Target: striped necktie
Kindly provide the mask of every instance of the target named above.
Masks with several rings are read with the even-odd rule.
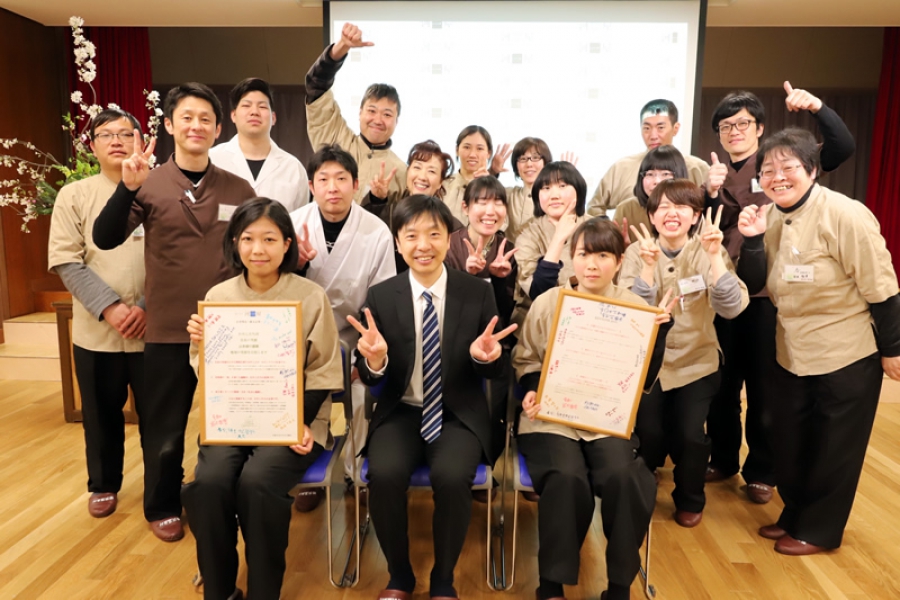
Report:
[[[442,401],[440,342],[440,333],[436,311],[433,302],[432,294],[425,290],[423,297],[426,303],[423,315],[422,340],[423,412],[421,428],[421,434],[426,443],[432,443],[438,438],[441,432],[442,420]]]

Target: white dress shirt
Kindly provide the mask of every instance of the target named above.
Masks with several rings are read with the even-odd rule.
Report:
[[[423,385],[423,362],[422,358],[423,342],[422,336],[424,312],[426,301],[423,296],[424,291],[429,291],[432,295],[432,300],[438,319],[439,336],[442,332],[444,307],[446,298],[447,278],[447,268],[442,264],[442,271],[440,276],[430,288],[426,288],[413,277],[412,270],[409,273],[414,312],[415,338],[415,360],[410,383],[401,400],[405,403],[413,406],[422,407],[424,402]]]

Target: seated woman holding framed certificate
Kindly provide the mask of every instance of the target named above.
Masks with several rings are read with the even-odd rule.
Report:
[[[736,317],[750,303],[746,287],[737,277],[722,243],[723,235],[718,226],[721,211],[714,222],[710,213],[701,225],[701,215],[704,205],[704,192],[690,180],[661,181],[648,199],[647,211],[654,230],[652,235],[645,226],[630,228],[636,240],[626,251],[619,284],[640,296],[649,303],[655,303],[668,289],[681,296],[675,312],[676,324],[668,337],[665,359],[657,381],[641,404],[638,414],[636,430],[641,440],[641,453],[651,471],[661,467],[669,454],[675,464],[674,481],[675,520],[684,527],[693,527],[700,523],[705,502],[704,481],[711,445],[704,428],[711,401],[719,389],[721,352],[713,323],[716,313],[727,319]]]
[[[630,586],[638,572],[640,564],[639,548],[646,533],[655,504],[656,485],[652,475],[636,452],[639,445],[638,438],[622,439],[535,418],[542,409],[536,398],[546,354],[553,334],[555,309],[563,287],[557,287],[538,297],[532,306],[513,354],[513,363],[519,383],[528,391],[521,406],[525,412],[519,420],[518,442],[538,494],[539,576],[538,599],[563,598],[563,584],[577,585],[580,550],[593,518],[595,495],[602,497],[601,516],[608,543],[606,553],[609,587],[602,597],[606,600],[628,599]],[[570,254],[579,292],[640,305],[646,304],[640,297],[614,284],[613,280],[621,265],[625,246],[623,237],[614,223],[601,216],[582,223],[573,233]],[[654,318],[660,326],[646,380],[652,383],[662,361],[666,334],[671,327],[670,314],[672,303]]]
[[[299,301],[302,336],[295,344],[303,349],[303,437],[298,445],[233,446],[200,444],[195,480],[182,487],[182,498],[197,545],[199,570],[204,582],[205,600],[242,599],[244,594],[235,585],[238,573],[237,536],[238,522],[243,535],[248,573],[248,594],[255,599],[279,599],[284,574],[292,501],[288,494],[326,447],[333,443],[329,431],[331,405],[329,393],[343,388],[340,344],[329,300],[321,287],[292,273],[299,257],[291,219],[280,202],[258,197],[238,207],[231,218],[223,243],[226,258],[241,274],[210,289],[205,300],[212,302],[266,303],[276,301]],[[187,327],[191,337],[191,363],[198,370],[198,344],[203,342],[204,323],[199,315],[192,315]]]

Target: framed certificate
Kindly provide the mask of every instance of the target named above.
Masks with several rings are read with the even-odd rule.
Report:
[[[200,442],[209,445],[292,445],[301,443],[303,429],[303,383],[304,347],[302,343],[301,302],[233,303],[199,302],[199,313],[204,321],[204,336],[199,348]]]
[[[537,401],[542,407],[536,418],[584,430],[625,438],[631,436],[658,329],[654,319],[661,309],[624,302],[568,290],[562,290],[557,305],[548,349],[543,364]]]

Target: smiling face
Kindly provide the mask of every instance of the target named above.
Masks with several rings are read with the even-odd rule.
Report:
[[[443,163],[437,155],[432,155],[427,161],[417,160],[413,160],[408,167],[406,185],[408,191],[412,194],[422,194],[431,196],[435,196],[442,183],[442,179]]]
[[[573,211],[577,200],[577,193],[575,187],[562,180],[558,180],[554,182],[550,182],[542,187],[539,192],[540,206],[544,213],[553,221],[557,221],[564,215]]]
[[[277,225],[267,217],[261,217],[244,229],[237,242],[239,256],[247,272],[248,279],[264,280],[279,279],[279,268],[290,245],[290,239],[285,239]]]
[[[519,175],[526,187],[530,188],[545,164],[544,160],[536,148],[531,147],[519,158],[516,165]]]
[[[691,206],[675,204],[662,194],[657,210],[649,215],[650,220],[659,235],[660,242],[670,249],[677,250],[685,245],[691,227],[698,222],[700,213],[695,211]]]
[[[808,191],[815,182],[816,170],[811,174],[807,172],[800,161],[792,154],[780,149],[775,149],[766,156],[761,168],[759,176],[759,182],[766,196],[781,208],[789,208],[795,205]]]
[[[759,139],[763,134],[764,126],[758,125],[755,119],[745,107],[731,117],[721,120],[718,125],[719,140],[722,146],[728,153],[732,162],[737,162],[752,156],[759,148]]]
[[[276,120],[274,111],[272,112],[268,97],[260,91],[250,91],[242,97],[236,109],[230,114],[239,134],[243,136],[252,137],[268,136]]]
[[[358,188],[358,180],[354,181],[352,175],[340,163],[333,161],[324,163],[315,173],[310,184],[310,189],[324,219],[330,222],[340,222],[349,214],[355,193]]]
[[[440,274],[445,256],[449,248],[449,233],[443,222],[438,222],[430,214],[422,214],[404,225],[397,233],[396,241],[398,249],[417,281],[429,287]]]
[[[217,124],[215,111],[210,101],[194,96],[185,96],[175,107],[172,113],[172,119],[165,118],[165,126],[168,133],[173,136],[176,149],[176,156],[180,152],[194,156],[201,156],[206,155],[221,132],[221,124]]]
[[[579,291],[599,295],[608,288],[622,264],[622,260],[610,252],[586,252],[584,241],[584,234],[582,234],[577,241],[572,259],[574,272],[579,285]]]
[[[656,148],[662,145],[672,145],[674,137],[677,133],[680,127],[679,123],[672,124],[669,114],[663,115],[649,115],[642,120],[642,138],[648,150]]]
[[[672,171],[661,169],[654,169],[644,172],[642,179],[642,186],[645,193],[648,197],[652,194],[653,190],[658,186],[661,181],[670,180],[675,178],[674,174]]]
[[[480,133],[474,133],[462,139],[457,149],[457,154],[460,164],[460,171],[466,179],[472,179],[475,172],[486,168],[491,152],[485,139]]]
[[[122,118],[97,126],[93,133],[93,139],[90,144],[91,150],[97,158],[103,172],[112,173],[118,173],[121,177],[121,165],[124,160],[133,154],[135,141],[133,124],[127,117]],[[123,137],[132,134],[131,138]],[[107,139],[108,134],[114,136]]]
[[[462,208],[468,219],[470,233],[473,232],[482,237],[490,237],[498,232],[506,220],[507,208],[504,202],[498,198],[481,197],[474,200],[469,204],[463,204]]]
[[[359,114],[360,126],[360,132],[372,145],[381,145],[387,143],[393,134],[397,124],[398,114],[398,108],[396,103],[386,98],[377,99],[371,98],[365,100]]]

